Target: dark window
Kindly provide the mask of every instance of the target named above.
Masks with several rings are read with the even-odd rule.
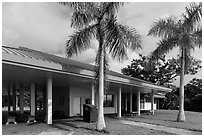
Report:
[[[104,97],[104,107],[114,107],[114,95],[109,94],[105,94]]]

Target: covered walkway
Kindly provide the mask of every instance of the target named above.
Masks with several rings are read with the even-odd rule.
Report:
[[[25,104],[30,107],[30,115],[35,116],[39,112],[43,112],[45,115],[46,123],[51,125],[53,119],[70,117],[75,116],[83,116],[83,104],[89,103],[98,106],[98,92],[94,84],[94,66],[92,65],[53,55],[30,49],[22,47],[18,48],[3,46],[2,49],[2,81],[3,95],[8,99],[7,103],[8,111],[17,111],[18,107],[21,114],[25,112]],[[170,92],[172,89],[167,88],[145,81],[130,77],[111,71],[108,76],[109,88],[108,92],[104,96],[104,114],[116,114],[120,118],[123,111],[132,113],[133,111],[140,115],[140,110],[144,109],[144,103],[142,99],[144,94],[150,94],[150,101],[148,106],[153,114],[156,106],[154,94],[161,92]]]

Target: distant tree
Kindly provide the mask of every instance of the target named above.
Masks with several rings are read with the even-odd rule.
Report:
[[[153,82],[153,83],[171,88],[172,88],[172,92],[168,93],[166,93],[166,97],[163,102],[161,106],[164,109],[178,109],[179,103],[179,88],[173,85],[173,82],[180,74],[181,67],[179,58],[175,59],[174,58],[166,60],[164,55],[157,62],[153,62],[152,68],[150,70],[149,62],[150,58],[148,56],[144,56],[140,54],[138,59],[132,59],[131,64],[121,70],[123,74],[140,79]],[[186,70],[186,74],[193,75],[197,73],[202,66],[201,65],[202,62],[199,60],[191,58],[191,62],[189,65],[188,69]],[[187,103],[188,98],[186,98],[188,92],[185,92],[185,105],[186,107]],[[194,80],[189,83],[194,83],[194,85],[199,84],[198,80]],[[191,85],[189,88],[191,87],[192,89]]]
[[[175,80],[179,75],[181,69],[180,60],[181,59],[174,59],[174,58],[166,60],[164,55],[157,62],[153,62],[152,68],[150,70],[149,62],[150,58],[148,56],[144,56],[140,54],[139,55],[140,58],[131,60],[131,64],[121,70],[122,73],[129,76],[144,80],[153,82],[154,83],[159,85],[163,85],[169,87],[171,87],[173,80]],[[187,74],[192,75],[196,74],[201,67],[201,61],[196,59],[191,58],[191,63],[190,63],[188,68],[186,71]]]
[[[162,104],[161,108],[163,109],[178,110],[179,106],[179,88],[175,87],[177,86],[172,86],[172,90],[173,91],[166,93],[165,98]]]
[[[175,18],[171,17],[164,19],[160,19],[155,22],[150,29],[148,35],[157,36],[162,38],[162,40],[157,44],[159,45],[153,52],[151,56],[152,61],[153,60],[157,60],[159,56],[163,55],[163,54],[167,53],[176,47],[179,47],[180,51],[181,62],[180,85],[180,92],[179,97],[180,101],[179,106],[179,111],[177,119],[178,122],[182,122],[185,121],[184,106],[184,79],[185,71],[188,67],[188,65],[190,62],[189,58],[191,55],[191,50],[192,50],[196,47],[201,47],[202,45],[202,27],[201,23],[202,19],[202,4],[201,2],[199,3],[192,3],[188,6],[185,8],[186,12],[182,14],[180,19]]]
[[[185,84],[184,90],[185,88],[185,110],[193,111],[197,111],[201,112],[202,110],[202,79],[198,79],[194,78],[186,85]]]

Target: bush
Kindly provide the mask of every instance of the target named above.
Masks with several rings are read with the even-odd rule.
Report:
[[[18,123],[24,123],[28,121],[28,115],[22,113],[16,112],[9,112],[9,116],[10,115],[14,117],[15,117],[15,121]]]
[[[198,94],[200,95],[196,95],[191,101],[191,110],[194,111],[198,112],[202,112],[202,94]]]
[[[46,113],[43,111],[38,111],[36,114],[35,119],[36,121],[41,122],[45,122],[46,117]]]
[[[28,115],[23,114],[20,114],[16,115],[15,121],[18,123],[24,123],[28,121]]]
[[[2,112],[2,124],[6,124],[8,120],[8,113],[6,112]]]

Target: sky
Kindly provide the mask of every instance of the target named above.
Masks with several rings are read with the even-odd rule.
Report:
[[[25,47],[34,49],[64,57],[66,56],[66,50],[65,44],[69,37],[75,30],[70,26],[71,22],[72,10],[68,7],[63,6],[56,2],[12,2],[7,3],[3,1],[2,6],[2,41],[3,45],[15,47]],[[133,52],[129,51],[128,54],[128,59],[120,62],[109,57],[109,61],[110,69],[117,72],[121,73],[121,69],[125,67],[130,64],[132,60],[138,58],[138,54],[149,55],[157,47],[157,43],[159,39],[151,36],[147,36],[149,28],[150,28],[154,21],[160,18],[164,18],[170,16],[175,16],[179,17],[185,10],[187,3],[183,2],[151,2],[130,2],[121,7],[118,12],[118,22],[125,24],[132,28],[135,28],[142,37],[142,49]],[[91,41],[91,48],[83,52],[77,56],[73,56],[72,59],[86,63],[93,64],[95,59],[98,44],[97,41]],[[197,59],[202,59],[202,49],[197,49],[191,53]],[[187,76],[185,82],[186,83],[191,79],[195,77],[202,78],[202,72],[201,70],[194,76]],[[167,58],[175,57],[179,54],[178,49],[176,49],[167,54]],[[179,83],[179,78],[174,82],[177,86]]]

